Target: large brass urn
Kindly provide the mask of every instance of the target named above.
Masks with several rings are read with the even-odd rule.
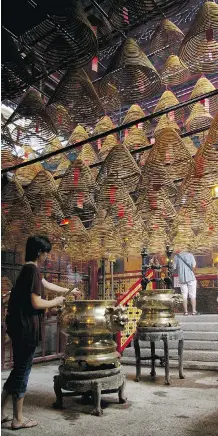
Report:
[[[174,310],[174,306],[181,300],[181,296],[177,294],[174,294],[174,290],[170,289],[155,289],[151,290],[147,290],[141,291],[138,297],[135,301],[135,305],[143,311],[137,325],[138,331],[145,328],[162,327],[174,327],[178,326],[178,322],[175,318]]]
[[[114,368],[119,366],[119,361],[120,355],[116,350],[116,344],[113,338],[114,333],[123,329],[127,319],[125,313],[126,309],[121,306],[115,306],[116,301],[112,300],[88,300],[74,301],[66,301],[61,317],[62,328],[68,335],[68,342],[66,346],[63,358],[63,365],[66,370],[75,371],[81,371],[102,368]]]

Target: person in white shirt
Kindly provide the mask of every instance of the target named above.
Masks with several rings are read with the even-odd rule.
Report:
[[[180,285],[181,291],[183,298],[184,315],[188,316],[187,302],[189,297],[191,302],[192,310],[192,315],[196,315],[196,286],[197,282],[195,277],[194,270],[196,266],[196,262],[194,256],[190,252],[182,251],[174,256],[174,261],[173,268],[177,271]]]

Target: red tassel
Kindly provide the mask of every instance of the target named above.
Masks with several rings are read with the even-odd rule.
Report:
[[[115,204],[116,200],[116,195],[117,187],[113,186],[110,188],[110,194],[109,192],[110,199],[111,200],[109,200],[111,204]]]
[[[174,121],[175,119],[175,115],[174,111],[172,111],[168,113],[168,117],[170,121]]]
[[[213,41],[214,37],[213,36],[213,30],[214,29],[210,28],[206,30],[206,36],[207,42],[209,42]]]
[[[97,142],[97,146],[98,150],[100,150],[102,145],[101,143],[101,139],[98,139]]]
[[[52,208],[52,201],[50,200],[46,200],[45,205],[45,210],[46,216],[49,216],[47,217],[51,216]]]
[[[27,152],[25,152],[24,157],[27,159],[29,157],[29,153]]]
[[[79,179],[80,175],[80,170],[79,168],[75,168],[73,174],[73,184],[74,186],[78,186]]]
[[[204,172],[204,158],[201,156],[200,155],[196,161],[196,173],[197,177],[202,177]]]
[[[77,207],[81,209],[83,209],[84,199],[84,194],[85,193],[81,192],[79,194],[78,192],[77,203]]]
[[[125,139],[128,135],[128,129],[125,129],[124,136]]]
[[[129,227],[133,227],[133,219],[131,215],[129,215],[128,218],[128,225]]]
[[[124,208],[123,204],[118,204],[118,217],[123,218],[124,218],[125,214]]]

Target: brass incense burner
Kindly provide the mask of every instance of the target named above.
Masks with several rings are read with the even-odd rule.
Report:
[[[126,308],[119,306],[115,307],[116,301],[112,300],[80,300],[82,301],[75,300],[71,301],[66,301],[61,316],[62,329],[68,334],[68,341],[63,358],[63,364],[65,369],[75,371],[81,371],[93,369],[111,367],[119,367],[120,354],[116,351],[116,344],[113,338],[114,333],[123,329],[127,321]]]
[[[135,304],[142,312],[140,319],[137,324],[138,330],[151,327],[174,327],[178,326],[178,322],[175,318],[174,309],[175,304],[177,304],[182,301],[182,297],[178,294],[174,294],[174,291],[171,289],[155,289],[149,290],[141,291],[139,296],[135,300]]]

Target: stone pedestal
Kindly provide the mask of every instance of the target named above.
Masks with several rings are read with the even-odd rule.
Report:
[[[101,408],[101,393],[112,393],[117,392],[118,394],[119,403],[125,403],[126,399],[124,395],[125,381],[125,376],[122,371],[121,367],[116,368],[91,371],[67,371],[63,366],[59,366],[59,375],[54,377],[54,388],[56,396],[56,401],[53,406],[54,408],[63,409],[63,397],[68,396],[83,396],[84,400],[92,398],[94,406],[92,413],[97,416],[100,416],[103,412]],[[64,393],[62,390],[69,391]]]
[[[167,327],[163,328],[157,327],[158,328],[152,327],[148,328],[142,327],[138,327],[137,331],[134,337],[134,344],[136,360],[136,382],[140,381],[141,373],[141,361],[146,359],[141,358],[140,348],[139,341],[150,341],[151,349],[151,375],[154,379],[156,375],[155,366],[155,360],[161,358],[155,355],[155,342],[158,341],[163,340],[164,344],[164,361],[160,362],[165,365],[165,385],[171,385],[169,374],[169,340],[178,340],[178,357],[179,375],[180,379],[184,379],[183,370],[183,331],[178,327]]]

